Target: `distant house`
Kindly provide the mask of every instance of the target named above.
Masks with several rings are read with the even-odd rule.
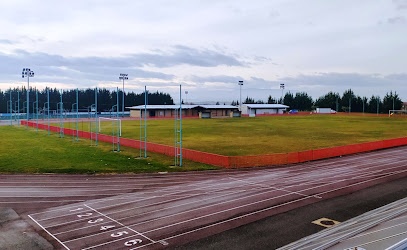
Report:
[[[233,113],[238,111],[238,107],[230,105],[182,105],[182,117],[201,117],[205,118],[216,117],[229,117],[233,115]],[[125,108],[130,109],[130,117],[136,117],[159,118],[166,118],[175,117],[177,112],[179,112],[180,105],[138,105],[140,106],[127,107]]]
[[[401,110],[402,109],[403,110],[407,110],[407,102],[403,102]]]
[[[252,116],[261,115],[282,114],[286,112],[289,107],[290,106],[279,104],[242,104],[242,115],[247,115]]]

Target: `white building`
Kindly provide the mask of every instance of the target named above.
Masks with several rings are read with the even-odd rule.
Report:
[[[182,117],[199,117],[204,116],[201,118],[220,117],[232,117],[233,113],[238,111],[238,107],[230,105],[182,105]],[[180,106],[178,105],[138,105],[140,106],[126,107],[126,109],[130,109],[130,117],[145,117],[156,118],[165,118],[174,117],[179,110]]]
[[[262,115],[283,114],[289,107],[290,106],[280,104],[242,104],[242,115],[247,115],[251,116]]]

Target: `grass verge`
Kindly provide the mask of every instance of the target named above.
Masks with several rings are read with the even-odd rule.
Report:
[[[135,173],[150,172],[203,170],[216,169],[216,167],[186,160],[183,167],[171,167],[174,163],[174,158],[156,154],[149,153],[147,159],[138,159],[139,154],[139,150],[123,147],[120,153],[112,151],[112,144],[101,143],[97,146],[91,146],[89,141],[82,139],[76,142],[70,137],[59,138],[57,134],[48,135],[46,131],[37,131],[19,126],[0,126],[1,141],[0,146],[0,173],[84,173],[88,174],[105,173]]]

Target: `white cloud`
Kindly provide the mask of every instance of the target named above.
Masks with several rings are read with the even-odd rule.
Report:
[[[32,84],[73,87],[111,86],[115,84],[119,73],[129,73],[128,89],[138,91],[144,84],[162,90],[171,90],[182,82],[190,93],[188,99],[225,101],[237,99],[237,79],[243,79],[245,95],[252,95],[256,99],[266,99],[268,94],[280,97],[279,83],[284,82],[289,91],[305,91],[315,98],[329,91],[340,92],[352,87],[357,95],[382,95],[391,90],[396,91],[407,101],[407,91],[405,85],[407,46],[405,31],[407,27],[407,0],[376,0],[373,5],[370,0],[353,1],[349,0],[311,1],[289,0],[226,0],[222,1],[176,0],[129,1],[125,0],[103,0],[41,1],[15,0],[0,2],[2,13],[0,20],[0,89],[7,89],[10,82],[23,84],[20,75],[22,67],[30,67],[37,72]]]

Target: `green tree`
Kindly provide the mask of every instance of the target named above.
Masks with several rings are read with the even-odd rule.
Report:
[[[337,111],[339,111],[341,108],[341,99],[338,93],[330,92],[325,95],[317,99],[314,104],[315,107],[324,108],[330,108]],[[338,106],[338,110],[337,110],[337,106]]]
[[[294,98],[293,94],[291,92],[287,92],[284,96],[283,100],[283,104],[288,106],[291,107],[294,105],[295,105]]]
[[[397,93],[393,93],[392,90],[390,93],[386,93],[386,94],[383,99],[383,107],[382,111],[384,112],[388,112],[390,110],[400,110],[402,106],[403,102],[402,101],[399,97]]]
[[[292,109],[297,109],[303,111],[309,111],[311,110],[313,105],[313,101],[312,99],[307,93],[303,92],[299,92],[298,94],[297,92],[294,98],[294,105],[289,107]]]
[[[343,94],[341,100],[342,111],[347,112],[352,112],[352,106],[356,106],[355,105],[356,100],[354,92],[350,89],[347,89]]]
[[[270,104],[277,104],[278,103],[277,99],[275,99],[271,96],[269,96],[268,99],[267,103]]]
[[[245,102],[244,100],[243,104],[255,104],[256,103],[254,99],[249,97],[246,97]]]

